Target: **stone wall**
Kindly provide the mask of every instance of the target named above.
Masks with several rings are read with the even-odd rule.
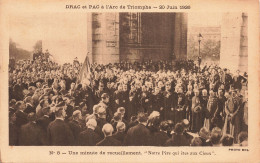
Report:
[[[247,64],[248,66],[248,46],[247,17],[248,19],[247,14],[243,13],[226,13],[222,15],[221,34],[221,44],[220,61],[220,65],[229,69],[233,71],[235,71],[239,69],[241,71],[248,71]]]
[[[174,33],[173,50],[175,56],[177,60],[180,59],[186,59],[187,57],[187,38],[188,14],[186,13],[175,13],[175,20]]]
[[[91,37],[92,37],[91,45],[92,43],[92,62],[102,63],[104,64],[118,62],[119,60],[119,17],[118,13],[92,13],[92,31],[88,31],[92,33]]]

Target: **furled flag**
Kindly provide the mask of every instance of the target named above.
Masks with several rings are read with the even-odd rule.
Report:
[[[77,80],[77,83],[86,84],[86,85],[90,85],[92,79],[91,78],[91,73],[89,60],[88,55],[87,55],[80,71],[79,76]]]

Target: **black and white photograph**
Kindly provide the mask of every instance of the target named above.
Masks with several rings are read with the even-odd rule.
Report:
[[[60,13],[41,13],[17,15],[9,18],[9,63],[8,67],[9,139],[9,146],[144,146],[167,147],[197,146],[204,147],[219,147],[226,146],[233,147],[248,147],[248,80],[248,19],[250,18],[246,12],[191,13],[181,12],[116,12]]]

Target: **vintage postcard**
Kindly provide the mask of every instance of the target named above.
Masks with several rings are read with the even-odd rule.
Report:
[[[0,161],[4,163],[11,162],[260,162],[259,73],[259,1],[234,0],[190,1],[173,0],[169,1],[89,1],[54,1],[46,0],[34,1],[30,0],[12,1],[2,0],[0,4],[0,13],[1,87],[0,92],[1,138]]]

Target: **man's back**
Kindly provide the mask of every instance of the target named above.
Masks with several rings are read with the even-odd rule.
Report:
[[[47,130],[48,126],[51,121],[49,117],[45,116],[43,116],[37,120],[37,124],[38,123],[40,127],[42,127],[45,132],[47,132]]]
[[[167,146],[189,146],[190,144],[189,145],[189,141],[184,135],[180,135],[175,133],[172,135],[172,138],[168,139],[165,144]]]
[[[104,139],[95,145],[99,146],[120,146],[121,144],[122,143],[111,136],[108,136],[104,138]]]
[[[139,124],[129,129],[126,136],[124,144],[130,146],[147,146],[151,144],[149,144],[150,140],[150,132],[143,124]]]
[[[97,127],[95,128],[96,134],[97,132],[102,139],[104,138],[104,135],[102,131],[102,127],[107,123],[106,119],[100,118],[98,118],[97,121]]]
[[[158,132],[157,132],[153,134],[151,143],[155,146],[163,146],[165,143],[169,138],[166,132],[160,131]]]
[[[36,112],[36,108],[29,104],[27,104],[26,109],[23,111],[28,114],[32,112]]]
[[[75,141],[74,143],[76,144],[78,139],[78,137],[80,133],[82,130],[80,125],[78,121],[73,120],[68,123],[68,124],[73,134]]]
[[[123,143],[124,139],[125,139],[126,133],[124,132],[115,132],[117,133],[113,134],[113,137],[122,143]]]
[[[21,132],[19,138],[19,145],[26,146],[32,146],[47,145],[47,143],[45,137],[43,137],[43,130],[37,124],[33,122],[29,122],[21,127]]]
[[[87,128],[86,130],[82,131],[79,135],[78,145],[83,146],[95,146],[98,142],[102,140],[101,138],[93,129]]]
[[[58,119],[55,120],[49,124],[47,131],[47,134],[50,145],[57,146],[66,146],[73,145],[73,142],[74,138],[71,130],[67,124],[62,120]]]

